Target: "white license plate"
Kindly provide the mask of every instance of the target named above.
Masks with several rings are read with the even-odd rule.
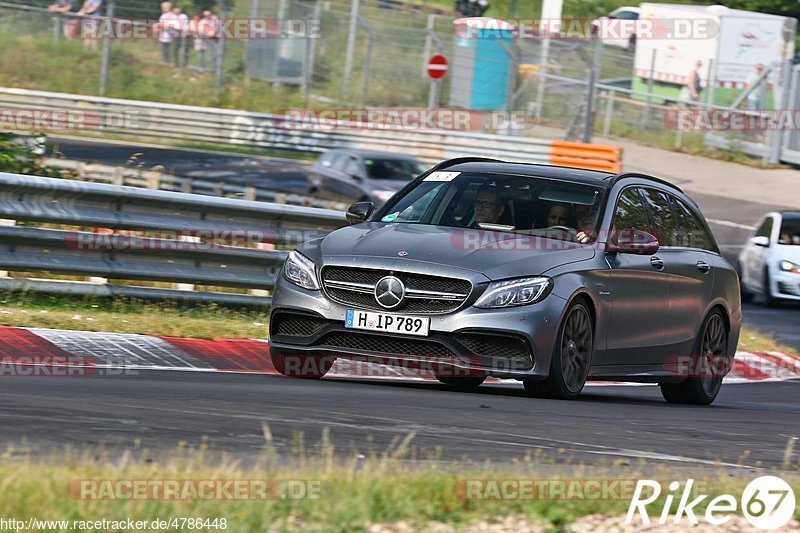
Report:
[[[345,327],[348,328],[389,332],[394,333],[408,335],[427,336],[429,333],[430,317],[408,316],[398,315],[352,309],[348,309],[346,314]]]

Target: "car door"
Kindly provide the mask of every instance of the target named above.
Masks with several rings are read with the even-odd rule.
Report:
[[[713,248],[713,242],[696,212],[682,200],[671,194],[651,189],[645,189],[646,204],[656,227],[663,228],[664,246],[659,252],[665,261],[665,269],[669,276],[670,287],[667,326],[664,333],[665,359],[690,355],[713,290],[714,276],[713,265],[719,263],[708,256]]]
[[[610,268],[609,281],[612,303],[612,311],[607,337],[607,352],[602,365],[626,365],[647,366],[660,364],[664,353],[662,346],[668,313],[669,284],[663,261],[658,253],[654,256],[625,253],[606,253],[606,259]],[[621,192],[615,205],[611,228],[611,232],[633,229],[649,232],[653,231],[648,219],[639,187],[628,187]]]

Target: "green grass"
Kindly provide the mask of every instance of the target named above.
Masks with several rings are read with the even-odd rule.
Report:
[[[591,515],[624,516],[630,496],[616,499],[544,499],[490,500],[467,499],[459,488],[468,480],[617,480],[656,479],[665,484],[674,479],[684,480],[691,475],[709,497],[694,509],[699,515],[714,496],[726,493],[738,496],[754,474],[732,476],[730,472],[714,468],[690,474],[675,474],[666,466],[649,467],[617,463],[608,467],[556,466],[557,459],[534,453],[511,459],[504,464],[471,462],[441,463],[435,450],[421,455],[412,434],[396,440],[385,450],[336,449],[326,428],[319,443],[309,445],[299,433],[290,443],[274,443],[269,428],[264,425],[264,448],[248,466],[225,454],[210,450],[207,441],[180,444],[174,452],[157,456],[141,448],[137,440],[130,443],[123,454],[94,449],[77,452],[70,450],[49,458],[10,446],[0,460],[0,495],[6,516],[72,520],[123,519],[149,520],[173,517],[216,518],[227,520],[227,531],[345,531],[366,531],[370,524],[396,525],[402,522],[416,530],[425,530],[442,523],[458,528],[479,522],[498,523],[510,516],[525,520],[527,524],[561,529],[580,517]],[[284,480],[320,488],[317,498],[278,498],[255,501],[225,499],[187,500],[132,500],[82,499],[68,493],[69,484],[89,480]],[[664,502],[663,497],[647,509],[657,517]],[[800,488],[798,479],[779,472],[797,492]]]
[[[80,299],[55,296],[9,293],[0,293],[0,326],[35,327],[75,330],[113,332],[200,338],[267,338],[268,310],[233,310],[211,305],[184,307],[168,303],[150,303],[136,300]]]

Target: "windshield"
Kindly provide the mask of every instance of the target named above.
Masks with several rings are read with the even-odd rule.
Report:
[[[778,238],[778,244],[787,245],[795,245],[800,246],[800,217],[790,217],[784,216]]]
[[[364,163],[369,178],[375,180],[388,180],[409,181],[419,175],[425,170],[425,166],[415,160],[405,159],[387,159],[365,158]]]
[[[490,174],[474,174],[451,172],[434,172],[403,196],[395,199],[382,210],[380,222],[420,224],[480,229],[540,236],[564,240],[577,240],[576,235],[581,232],[592,237],[596,234],[602,188],[541,178]]]

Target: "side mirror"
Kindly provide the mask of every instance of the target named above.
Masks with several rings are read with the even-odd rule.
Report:
[[[660,245],[656,237],[648,232],[632,229],[624,229],[626,230],[613,231],[606,245],[606,251],[610,253],[628,253],[640,255],[651,255],[656,253],[659,249]]]
[[[769,238],[764,236],[755,236],[750,239],[751,243],[757,246],[762,247],[769,247]]]
[[[349,224],[354,225],[365,221],[368,216],[370,215],[375,205],[371,202],[358,202],[351,205],[346,212],[346,218]]]

